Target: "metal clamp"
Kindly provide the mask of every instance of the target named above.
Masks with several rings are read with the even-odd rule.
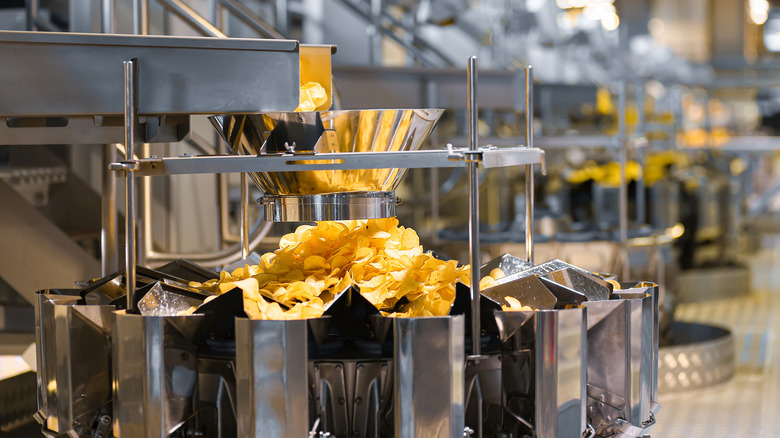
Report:
[[[140,165],[138,161],[119,161],[121,162],[109,163],[108,169],[113,171],[122,172],[128,171],[129,172],[136,171],[140,169]]]
[[[582,438],[594,438],[596,435],[596,431],[594,427],[590,424],[587,424],[586,430],[582,432]]]
[[[486,150],[491,150],[496,148],[491,146],[481,148],[477,150],[472,150],[460,148],[454,148],[453,144],[447,143],[448,158],[449,161],[463,161],[467,163],[479,163],[483,161],[483,152]]]

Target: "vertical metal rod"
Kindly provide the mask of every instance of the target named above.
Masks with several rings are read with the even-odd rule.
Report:
[[[117,183],[117,178],[115,174],[108,169],[109,164],[117,161],[117,152],[114,144],[105,144],[102,151],[103,171],[102,169],[101,206],[101,270],[103,277],[118,270],[119,265],[118,261],[117,236],[118,232],[117,225],[116,197]]]
[[[104,144],[102,151],[102,160],[101,215],[101,270],[103,277],[119,269],[117,244],[118,238],[116,201],[117,177],[108,167],[110,163],[116,162],[118,155],[114,144]],[[108,34],[115,32],[114,0],[101,0],[101,32]]]
[[[26,23],[28,31],[35,31],[39,30],[38,28],[37,21],[39,9],[39,0],[26,0]]]
[[[384,9],[384,0],[370,0],[371,25],[370,42],[370,59],[372,64],[377,66],[381,65],[383,56],[382,51],[382,41],[383,37],[382,28],[382,13]]]
[[[132,0],[133,22],[133,33],[137,35],[149,35],[148,10],[148,0]]]
[[[534,169],[532,164],[527,164],[526,169],[525,191],[526,203],[526,238],[525,242],[526,250],[526,258],[528,262],[534,263]],[[529,65],[525,67],[526,93],[526,147],[533,148],[533,111],[534,107],[533,96],[533,67]]]
[[[137,264],[143,266],[147,264],[147,254],[153,251],[152,216],[152,210],[151,206],[152,200],[151,177],[145,176],[138,180],[138,186],[141,196],[137,215],[141,220],[138,228],[137,245]],[[146,158],[150,156],[150,144],[146,143],[142,143],[141,148],[141,154],[140,158]]]
[[[125,175],[125,191],[126,201],[125,224],[125,252],[127,295],[127,312],[132,313],[135,307],[134,296],[136,285],[136,240],[135,227],[136,223],[135,210],[136,197],[135,190],[135,180],[131,170],[126,170]],[[135,155],[135,137],[137,121],[136,84],[137,76],[137,60],[124,61],[124,105],[125,143],[125,160],[133,160]]]
[[[249,240],[248,242],[249,230],[248,208],[249,200],[249,190],[247,178],[247,173],[241,173],[240,176],[241,194],[240,217],[240,229],[241,251],[242,259],[246,259],[249,255]]]
[[[645,189],[644,169],[645,165],[645,147],[638,147],[635,149],[636,159],[640,167],[640,171],[636,185],[636,224],[644,224],[646,220]],[[635,138],[640,139],[645,136],[645,113],[644,109],[645,101],[644,85],[642,81],[635,83],[634,90],[634,97],[637,108],[638,123],[635,134]]]
[[[481,353],[480,298],[479,284],[480,278],[479,207],[479,170],[478,163],[474,161],[469,161],[469,176],[468,180],[470,193],[469,200],[469,250],[471,269],[472,326],[472,354],[478,357]],[[477,85],[477,57],[473,56],[468,59],[467,73],[468,77],[468,110],[469,150],[475,152],[478,148],[478,130]]]
[[[115,33],[115,5],[114,0],[101,0],[101,32],[106,34]]]
[[[628,225],[628,194],[626,177],[627,145],[626,122],[626,112],[627,86],[625,80],[621,80],[618,85],[618,131],[619,153],[620,175],[619,206],[619,236],[621,245],[625,245],[627,241]]]

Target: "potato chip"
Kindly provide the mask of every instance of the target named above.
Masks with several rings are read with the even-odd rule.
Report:
[[[221,294],[239,286],[244,292],[244,305],[247,315],[254,319],[289,319],[319,317],[324,311],[324,307],[340,293],[353,286],[384,314],[401,317],[440,316],[447,315],[455,297],[455,282],[470,284],[470,266],[458,266],[457,261],[442,261],[424,252],[414,229],[399,226],[397,218],[320,222],[315,225],[303,225],[280,239],[278,250],[261,255],[260,263],[220,273],[220,278],[201,283],[190,283],[195,287]],[[495,285],[495,280],[504,274],[494,269],[490,276],[484,278],[480,283]],[[401,298],[409,300],[400,311],[391,313]]]
[[[510,296],[507,296],[504,298],[508,305],[502,305],[502,310],[507,311],[529,311],[534,310],[529,306],[523,306],[520,301],[515,298]]]

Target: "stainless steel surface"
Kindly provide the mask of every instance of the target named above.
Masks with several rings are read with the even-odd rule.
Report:
[[[133,34],[138,35],[147,35],[149,32],[148,12],[149,0],[132,0],[131,4],[133,17],[132,23],[133,27]]]
[[[104,415],[111,415],[112,386],[111,377],[111,347],[112,329],[111,322],[113,306],[77,305],[79,296],[50,294],[43,292],[36,294],[36,354],[39,365],[38,381],[39,395],[39,407],[44,428],[60,434],[80,434],[94,431],[93,423]]]
[[[717,327],[699,324],[684,323],[676,322],[670,328],[670,332],[667,336],[672,336],[672,344],[660,349],[659,366],[659,390],[661,394],[668,395],[679,392],[696,390],[721,384],[732,378],[736,371],[736,367],[734,337],[728,330]]]
[[[101,0],[100,5],[101,29],[101,33],[115,33],[116,18],[115,15],[115,0]]]
[[[653,391],[653,346],[654,334],[653,297],[649,295],[642,298],[588,302],[584,302],[588,318],[588,415],[598,434],[603,435],[618,427],[618,419],[622,419],[635,426],[641,427],[650,420],[650,413]]]
[[[2,82],[16,86],[0,88],[0,115],[10,117],[123,115],[122,82],[115,72],[121,62],[135,58],[140,62],[139,78],[145,85],[139,89],[138,109],[141,115],[238,113],[295,108],[298,104],[299,82],[298,42],[286,40],[226,39],[59,33],[0,32],[0,57],[8,62],[0,74]]]
[[[526,166],[525,193],[526,205],[525,232],[526,260],[533,264],[534,262],[534,247],[533,243],[534,231],[534,219],[533,215],[534,197],[534,172],[532,163]],[[533,122],[533,73],[532,66],[528,65],[525,69],[526,92],[525,111],[526,133],[526,146],[532,148],[534,139]]]
[[[394,380],[396,384],[395,405],[395,438],[436,438],[440,437],[459,438],[464,437],[464,379],[463,368],[465,361],[464,333],[465,325],[463,316],[448,317],[416,318],[398,318],[394,320]]]
[[[472,268],[470,275],[471,285],[471,307],[472,311],[471,318],[472,345],[471,354],[475,356],[480,356],[481,341],[481,322],[479,284],[481,277],[480,270],[476,268],[480,263],[481,259],[479,233],[479,163],[471,160],[467,163],[469,167],[468,179],[469,193],[468,199],[469,217],[468,225],[469,237],[469,261]],[[468,120],[469,151],[473,152],[479,149],[477,90],[477,57],[473,56],[468,59],[467,72],[468,106],[467,104]]]
[[[191,27],[202,35],[207,37],[228,38],[225,34],[201,16],[185,3],[180,0],[157,0],[158,3],[175,14],[178,17],[185,21]]]
[[[135,186],[136,182],[130,169],[125,174],[125,260],[126,274],[127,310],[132,313],[135,307],[136,271],[137,254],[136,249],[136,202]],[[137,60],[124,61],[124,101],[125,145],[125,160],[132,160],[135,155],[135,149],[138,111],[137,102],[137,83],[138,73]]]
[[[317,156],[314,165],[321,164],[334,169],[341,160],[338,154],[350,152],[363,153],[414,151],[421,148],[444,110],[383,110],[303,112],[284,112],[212,117],[212,121],[234,154],[250,155],[288,153],[297,154],[314,152],[335,155],[335,163],[324,161]],[[351,191],[393,191],[405,173],[405,165],[399,165],[377,170],[377,167],[360,167],[360,171],[347,171],[251,172],[250,175],[261,190],[268,194],[281,195],[295,195],[318,194]],[[370,159],[379,161],[377,155],[369,155]],[[292,163],[304,169],[304,163]]]
[[[425,150],[408,152],[384,152],[379,156],[375,153],[352,152],[354,153],[316,154],[316,160],[310,155],[227,156],[171,157],[143,159],[136,162],[138,169],[133,173],[137,176],[150,176],[188,174],[254,172],[295,172],[303,166],[310,170],[341,170],[406,168],[459,167],[469,166],[461,157],[454,156],[447,150]],[[520,165],[541,162],[542,151],[536,148],[532,149],[522,147],[507,149],[482,149],[478,151],[482,156],[482,167],[489,168]],[[112,163],[112,169],[122,170],[125,163]],[[317,161],[317,164],[301,164],[308,161]],[[458,154],[462,151],[455,148],[454,153]]]
[[[115,144],[104,144],[102,152],[102,161],[101,210],[101,270],[103,277],[118,270],[119,265],[118,250],[118,228],[116,199],[117,189],[117,178],[115,174],[109,170],[108,166],[117,160],[118,155]]]
[[[620,145],[618,156],[620,167],[620,176],[619,199],[618,205],[619,213],[619,242],[624,245],[628,242],[628,184],[626,174],[628,140],[626,131],[627,127],[626,117],[627,111],[627,85],[624,80],[619,82],[617,94],[618,100],[618,141]],[[622,278],[627,278],[627,272],[622,272]],[[627,269],[626,265],[623,269]]]
[[[308,437],[307,336],[307,320],[279,321],[251,320],[243,318],[236,318],[236,364],[238,399],[238,437]]]
[[[113,321],[112,355],[114,396],[114,429],[122,437],[157,437],[164,438],[178,431],[196,411],[198,391],[198,365],[197,346],[201,341],[199,331],[206,317],[202,315],[195,315],[168,317],[131,315],[121,311],[115,311]]]
[[[265,218],[277,222],[302,222],[333,220],[348,220],[393,217],[399,200],[393,192],[343,192],[318,195],[288,196],[265,196],[259,200],[264,209]]]
[[[497,257],[482,265],[480,269],[480,275],[484,277],[490,274],[494,269],[499,269],[504,273],[505,277],[495,280],[499,283],[504,283],[506,277],[513,274],[532,267],[528,262],[520,258],[507,253],[505,253],[498,257]]]
[[[497,312],[496,316],[508,321],[515,319],[507,327],[513,327],[514,333],[507,331],[500,362],[505,420],[500,430],[489,430],[493,433],[509,433],[513,436],[562,437],[580,437],[586,429],[585,407],[586,403],[586,321],[584,308],[575,309],[510,312]],[[489,383],[481,376],[486,387],[486,393],[490,394]]]

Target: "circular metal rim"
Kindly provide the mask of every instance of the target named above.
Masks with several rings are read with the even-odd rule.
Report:
[[[267,195],[257,200],[265,211],[265,217],[275,222],[303,222],[340,220],[373,219],[395,217],[395,207],[400,201],[392,191],[373,191],[371,192],[344,192],[304,195]]]

